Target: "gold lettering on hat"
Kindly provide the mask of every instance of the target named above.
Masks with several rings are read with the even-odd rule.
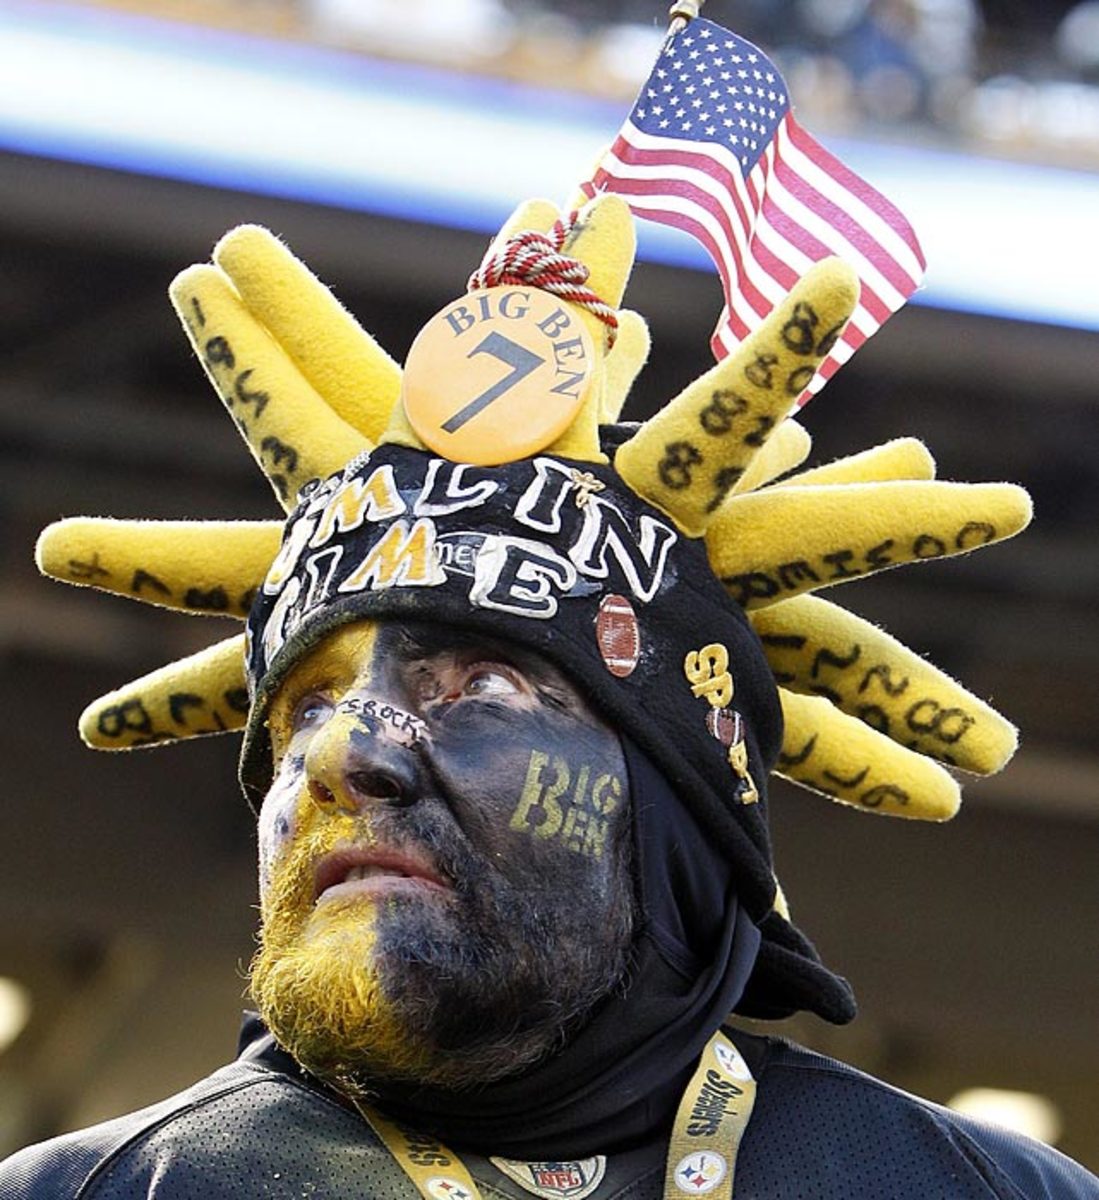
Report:
[[[710,643],[700,650],[688,652],[684,664],[684,673],[691,686],[692,694],[697,697],[705,697],[713,708],[724,708],[731,702],[734,692],[733,680],[728,670],[729,656],[726,647],[719,643]]]

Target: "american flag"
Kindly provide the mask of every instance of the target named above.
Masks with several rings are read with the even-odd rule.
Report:
[[[787,87],[775,64],[757,47],[711,21],[696,17],[667,41],[628,118],[584,191],[590,196],[606,190],[622,194],[637,215],[685,230],[705,246],[721,274],[726,304],[710,343],[716,359],[724,358],[751,332],[813,262],[835,253],[859,273],[862,295],[852,319],[798,403],[805,403],[919,286],[926,264],[916,236],[899,209],[804,132],[792,115]]]

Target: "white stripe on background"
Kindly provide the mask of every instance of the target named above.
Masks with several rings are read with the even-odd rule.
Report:
[[[622,125],[624,106],[580,99],[551,91],[390,64],[188,26],[177,26],[100,8],[76,8],[41,0],[0,0],[0,149],[135,171],[492,233],[524,195],[567,196]],[[1095,227],[1099,204],[1099,175],[910,147],[827,138],[829,149],[891,199],[912,222],[930,263],[922,303],[1099,330],[1099,287],[1095,287]],[[710,271],[708,255],[679,232],[643,222],[639,253],[650,260]]]

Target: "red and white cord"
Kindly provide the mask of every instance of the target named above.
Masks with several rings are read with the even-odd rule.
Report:
[[[608,327],[608,348],[613,345],[617,335],[618,321],[616,311],[586,286],[590,271],[584,263],[560,252],[576,224],[579,212],[573,211],[566,220],[557,220],[549,231],[524,230],[513,236],[496,251],[491,247],[478,269],[471,275],[467,286],[469,291],[504,285],[537,287],[588,310]]]

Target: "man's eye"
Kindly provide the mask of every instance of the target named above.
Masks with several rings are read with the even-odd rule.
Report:
[[[473,668],[466,678],[461,692],[465,695],[493,698],[519,694],[521,689],[516,681],[502,670],[486,667]]]
[[[333,710],[332,703],[327,698],[317,695],[310,695],[303,698],[296,707],[293,722],[293,730],[296,732],[303,729],[318,727],[326,722]]]

